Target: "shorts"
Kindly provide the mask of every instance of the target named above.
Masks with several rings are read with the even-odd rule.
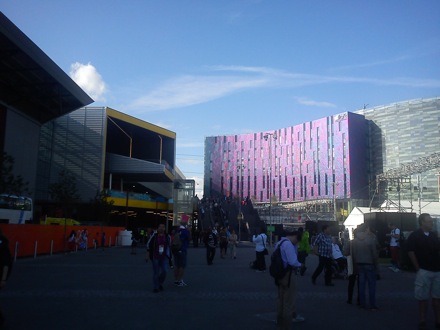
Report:
[[[436,299],[440,299],[440,272],[429,271],[427,270],[421,269],[416,273],[415,286],[415,298],[418,300],[429,300],[431,297]]]
[[[174,267],[177,268],[185,268],[187,263],[187,252],[185,251],[181,251],[177,253],[175,253],[173,254],[174,258]]]

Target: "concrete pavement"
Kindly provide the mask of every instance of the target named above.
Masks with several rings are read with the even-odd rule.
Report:
[[[14,266],[13,272],[6,288],[0,292],[0,305],[7,319],[4,329],[169,329],[197,330],[202,329],[216,330],[239,329],[275,329],[276,288],[268,272],[257,273],[249,268],[249,262],[254,259],[255,253],[252,245],[244,243],[238,249],[238,259],[220,259],[218,250],[212,266],[206,266],[205,247],[190,248],[188,252],[188,266],[184,277],[187,287],[177,287],[173,285],[172,269],[168,276],[162,293],[152,293],[152,265],[144,262],[145,250],[139,247],[136,255],[130,255],[130,248],[119,247],[32,259],[19,259]],[[308,269],[304,277],[298,277],[298,312],[306,318],[305,322],[293,324],[291,329],[324,329],[328,330],[361,329],[417,329],[417,306],[413,296],[413,273],[407,272],[394,273],[383,267],[381,274],[382,279],[377,284],[377,301],[380,311],[374,312],[363,310],[346,303],[347,280],[335,280],[335,287],[325,287],[323,274],[317,279],[317,285],[312,285],[310,276],[317,264],[317,256],[308,256],[307,261]],[[430,311],[430,323],[433,324],[433,317]]]

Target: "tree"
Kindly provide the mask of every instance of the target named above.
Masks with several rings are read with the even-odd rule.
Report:
[[[73,174],[69,173],[67,170],[62,170],[59,174],[58,178],[58,182],[49,185],[49,194],[51,198],[63,208],[63,213],[67,211],[68,207],[79,200],[80,197],[77,191],[76,183],[76,179]]]
[[[96,216],[98,220],[102,223],[108,223],[110,213],[112,209],[114,202],[113,200],[108,200],[108,197],[110,197],[110,195],[107,191],[103,190],[101,192],[97,192],[96,196],[95,197],[91,202],[93,207],[94,207]]]
[[[13,174],[14,163],[15,161],[13,157],[5,152],[2,153],[0,160],[1,164],[0,187],[0,193],[12,194],[20,196],[25,195],[30,195],[29,187],[29,182],[25,182],[22,176]]]

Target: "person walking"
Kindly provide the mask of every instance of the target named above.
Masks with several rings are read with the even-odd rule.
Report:
[[[265,258],[265,254],[267,242],[267,236],[260,227],[257,233],[253,235],[252,240],[255,245],[256,257],[256,259],[254,263],[254,268],[256,268],[256,272],[265,272],[266,268]]]
[[[312,283],[316,285],[316,279],[324,269],[325,285],[328,286],[335,286],[332,282],[332,239],[330,233],[330,228],[327,224],[322,226],[322,231],[316,238],[314,242],[314,253],[319,256],[319,263],[317,267],[312,276]]]
[[[285,236],[274,246],[274,252],[279,246],[284,267],[289,269],[282,279],[276,281],[278,295],[277,300],[277,328],[280,330],[284,330],[291,329],[291,323],[304,321],[304,319],[301,315],[297,314],[296,305],[297,288],[296,273],[297,269],[301,268],[302,264],[297,260],[297,245],[301,238],[302,232],[291,230],[290,228],[285,230],[284,234]]]
[[[207,263],[208,265],[212,265],[216,250],[217,244],[217,231],[214,226],[214,228],[208,227],[208,232],[205,237],[206,239],[205,246],[206,244],[207,254]]]
[[[174,261],[174,275],[175,279],[174,284],[181,287],[188,285],[183,280],[184,271],[186,267],[187,263],[187,250],[189,245],[190,239],[190,231],[186,228],[187,224],[188,218],[182,216],[181,224],[178,230],[178,234],[181,241],[181,246],[179,250],[173,253]]]
[[[378,266],[378,252],[375,235],[370,230],[369,226],[365,223],[357,227],[357,233],[352,242],[352,253],[359,275],[359,299],[361,308],[366,308],[366,287],[368,283],[369,295],[369,306],[370,310],[377,310],[376,299],[376,284],[377,274],[376,270]]]
[[[298,231],[301,235],[301,239],[298,245],[298,260],[302,265],[300,271],[300,275],[303,277],[307,268],[306,265],[306,259],[308,255],[311,251],[311,249],[309,241],[309,234],[308,229],[304,231],[303,227],[299,227]]]
[[[169,236],[165,232],[165,224],[158,224],[157,232],[152,235],[147,243],[147,250],[146,261],[151,260],[153,267],[153,292],[156,293],[163,290],[163,284],[166,278],[168,270],[168,266],[170,254],[170,250],[171,240]]]
[[[353,259],[352,252],[352,243],[353,241],[348,238],[348,232],[344,240],[343,249],[344,256],[346,256],[347,264],[348,287],[347,288],[347,303],[352,305],[353,298],[354,288],[357,282],[357,305],[360,305],[359,296],[359,288],[358,273],[355,260]],[[355,238],[357,234],[357,230],[354,230],[353,234]]]
[[[390,232],[390,233],[386,235],[390,238],[389,245],[389,246],[391,261],[390,269],[395,272],[399,272],[399,267],[400,261],[399,263],[400,251],[400,229],[396,227],[392,222],[389,226]]]
[[[432,301],[432,306],[434,310],[435,320],[435,328],[440,330],[440,241],[436,233],[433,232],[434,222],[429,213],[421,213],[418,219],[419,225],[419,229],[413,232],[408,238],[407,243],[408,255],[410,260],[416,271],[415,288],[415,298],[418,302],[419,324],[418,329],[423,330],[428,328],[426,321],[426,317],[430,298]]]
[[[234,229],[232,229],[232,231],[228,239],[228,247],[230,256],[232,259],[236,259],[236,254],[238,237]]]

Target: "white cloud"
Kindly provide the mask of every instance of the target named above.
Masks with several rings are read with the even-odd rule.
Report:
[[[300,104],[308,106],[325,107],[336,108],[336,105],[332,103],[323,101],[318,101],[312,100],[305,98],[299,97],[295,97],[296,101]]]
[[[260,87],[266,85],[266,80],[262,78],[232,77],[216,76],[182,76],[166,83],[157,89],[134,101],[129,107],[140,110],[156,110],[183,107],[207,102],[224,96],[240,90]]]
[[[241,91],[259,88],[295,88],[305,86],[335,83],[343,84],[352,83],[376,85],[402,86],[416,88],[440,88],[440,80],[432,79],[422,79],[402,77],[388,78],[368,78],[353,76],[323,75],[289,72],[266,67],[228,66],[208,66],[209,73],[216,73],[212,75],[204,75],[200,76],[190,75],[177,77],[165,83],[135,100],[128,108],[139,113],[155,110],[162,110],[189,106],[204,103]],[[298,102],[309,106],[334,107],[330,102],[320,102],[303,99]]]
[[[74,62],[71,66],[69,74],[72,79],[95,101],[106,101],[104,96],[107,91],[107,87],[101,76],[93,65],[89,63],[87,64],[83,64],[78,62]]]

